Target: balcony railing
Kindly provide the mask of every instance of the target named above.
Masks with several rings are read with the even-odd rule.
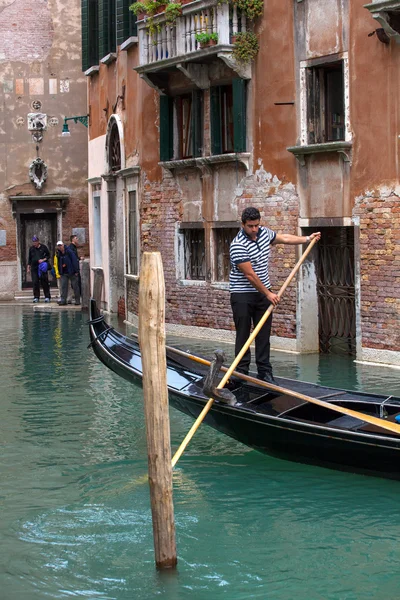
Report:
[[[214,52],[219,51],[221,46],[231,46],[233,34],[246,30],[246,17],[237,8],[235,4],[218,4],[216,0],[196,0],[182,7],[182,16],[178,17],[174,25],[166,22],[165,13],[153,16],[154,30],[150,34],[146,18],[137,22],[141,66],[150,65],[157,62],[186,56],[200,51],[210,53],[209,49],[204,51],[196,39],[196,33],[218,33],[218,43],[214,48]]]

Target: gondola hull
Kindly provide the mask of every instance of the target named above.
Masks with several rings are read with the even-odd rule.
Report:
[[[400,480],[400,436],[352,418],[301,402],[288,393],[283,395],[275,394],[257,386],[246,384],[237,390],[238,405],[231,406],[218,401],[214,402],[204,421],[208,425],[250,447],[269,455],[297,462]],[[117,374],[134,384],[142,384],[142,371],[139,345],[134,339],[128,338],[108,327],[97,311],[95,303],[91,300],[90,328],[91,344],[98,359]],[[170,405],[193,418],[197,418],[208,400],[201,388],[207,369],[194,362],[191,368],[191,361],[167,352],[167,374]],[[286,389],[300,387],[314,397],[335,396],[340,397],[340,405],[354,408],[354,404],[377,416],[384,414],[391,419],[400,411],[400,399],[330,388],[279,378],[278,383]]]

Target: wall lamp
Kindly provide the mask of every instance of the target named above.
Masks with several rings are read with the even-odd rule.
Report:
[[[69,136],[71,135],[69,129],[68,123],[67,122],[72,120],[75,123],[79,122],[83,124],[86,127],[88,127],[88,119],[89,115],[82,115],[84,116],[79,116],[65,117],[64,120],[62,131],[62,136]]]

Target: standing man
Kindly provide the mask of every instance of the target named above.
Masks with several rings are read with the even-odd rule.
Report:
[[[74,292],[75,298],[75,305],[80,305],[80,295],[78,279],[79,271],[79,263],[73,251],[68,247],[66,247],[62,241],[58,241],[56,254],[58,271],[60,276],[61,283],[60,292],[61,297],[58,303],[60,305],[66,305],[69,285],[70,283]]]
[[[83,260],[83,256],[78,257],[78,250],[77,250],[79,243],[78,236],[74,234],[70,236],[70,243],[69,248],[75,255],[78,261],[78,266],[79,264],[79,260]],[[79,284],[79,288],[81,294],[81,279],[80,270],[79,272],[78,280]]]
[[[40,283],[42,286],[46,303],[50,302],[50,292],[47,269],[48,265],[48,261],[50,258],[50,253],[46,245],[40,243],[38,236],[33,236],[32,240],[33,244],[29,250],[27,272],[31,274],[33,289],[33,297],[34,295],[33,303],[38,303],[40,298]]]
[[[320,231],[307,236],[299,236],[288,234],[278,234],[266,227],[260,226],[260,213],[258,209],[250,207],[244,210],[242,214],[242,228],[230,245],[230,259],[231,263],[230,284],[231,304],[236,331],[235,356],[239,353],[250,336],[251,326],[256,326],[271,304],[276,307],[280,300],[279,296],[271,290],[271,285],[269,275],[269,260],[271,246],[279,243],[293,245],[298,245],[306,243],[315,238],[319,240],[321,236]],[[255,339],[256,359],[258,378],[271,383],[275,383],[270,362],[270,339],[272,316],[271,314]],[[237,370],[248,375],[251,358],[250,348],[238,364]]]

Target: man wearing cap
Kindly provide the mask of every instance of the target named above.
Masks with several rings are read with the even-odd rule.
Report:
[[[57,261],[57,266],[61,282],[60,292],[61,298],[58,304],[61,305],[66,305],[69,285],[70,282],[75,296],[75,305],[80,305],[80,300],[79,281],[78,277],[79,273],[79,262],[73,252],[60,240],[57,243],[56,257]]]
[[[34,303],[38,303],[40,298],[40,283],[42,286],[46,303],[50,302],[50,291],[48,279],[48,261],[50,258],[50,253],[46,245],[40,243],[38,236],[33,236],[32,241],[33,244],[29,250],[27,272],[31,274],[33,287]]]

